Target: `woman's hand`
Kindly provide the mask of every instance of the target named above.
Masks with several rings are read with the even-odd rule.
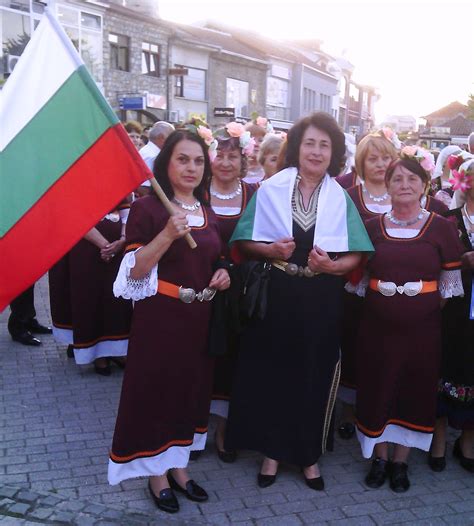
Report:
[[[463,262],[463,267],[467,269],[474,269],[474,251],[470,251],[465,253],[464,253],[461,258],[462,264]]]
[[[334,273],[335,267],[335,263],[324,250],[316,246],[309,252],[308,261],[308,265],[310,269],[314,272],[323,273]]]
[[[184,213],[178,213],[171,216],[162,232],[162,234],[168,238],[171,241],[184,237],[187,234],[191,232],[191,228],[189,227],[187,218]]]
[[[210,282],[208,286],[215,289],[219,291],[223,291],[229,288],[230,284],[230,277],[228,271],[225,269],[218,269],[212,277]]]
[[[363,255],[359,252],[351,252],[340,255],[333,260],[329,256],[324,250],[319,247],[315,246],[308,255],[308,267],[314,272],[324,273],[336,275],[345,275],[356,267],[361,261]]]
[[[268,245],[267,244],[268,255],[268,259],[278,259],[286,261],[291,257],[294,251],[296,246],[293,238],[289,237],[290,238],[284,238]]]
[[[118,254],[122,252],[125,245],[125,239],[120,239],[106,245],[100,251],[100,256],[102,260],[108,262],[114,257]]]

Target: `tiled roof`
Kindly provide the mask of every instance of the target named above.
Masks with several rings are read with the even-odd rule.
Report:
[[[442,124],[442,126],[450,128],[450,134],[453,136],[468,136],[472,132],[474,132],[474,121],[468,119],[461,115],[459,115],[453,119],[449,120]]]
[[[442,118],[451,119],[455,117],[459,114],[467,114],[468,107],[465,105],[457,101],[455,101],[440,109],[435,111],[428,115],[421,117],[427,120],[434,119],[438,119]]]
[[[203,45],[208,45],[217,47],[230,53],[239,55],[262,62],[266,62],[268,58],[262,53],[260,53],[253,48],[242,43],[233,37],[230,33],[213,29],[174,23],[169,23],[180,37],[187,36],[199,43]]]

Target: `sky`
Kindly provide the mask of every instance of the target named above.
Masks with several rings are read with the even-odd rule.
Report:
[[[343,55],[355,66],[353,80],[376,87],[381,97],[375,108],[378,123],[388,115],[411,115],[418,119],[456,100],[465,104],[470,93],[474,93],[474,2],[470,0],[441,1],[437,0],[368,0],[357,2],[344,0],[289,0],[285,2],[277,0],[202,0],[198,1],[157,0],[161,18],[183,23],[190,23],[210,19],[253,30],[276,39],[314,38],[323,40],[323,50],[337,56]]]

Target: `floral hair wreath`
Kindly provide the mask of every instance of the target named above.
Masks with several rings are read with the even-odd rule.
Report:
[[[197,135],[203,139],[208,148],[208,153],[210,162],[213,162],[217,154],[218,141],[214,137],[212,131],[206,122],[199,119],[193,119],[189,122],[184,124],[183,128]]]
[[[265,133],[273,133],[274,129],[272,123],[265,117],[261,116],[257,116],[254,121],[254,123],[258,126],[262,128],[267,132]]]
[[[404,146],[401,150],[400,155],[401,159],[405,159],[412,160],[418,162],[423,169],[430,175],[433,171],[435,167],[434,158],[433,154],[427,150],[421,147],[417,146]]]
[[[213,134],[213,137],[221,138],[223,139],[238,138],[240,147],[243,155],[248,156],[252,155],[254,150],[255,144],[255,140],[251,136],[250,131],[246,131],[244,125],[237,122],[233,121],[226,124],[225,127],[218,130]]]
[[[451,174],[448,181],[451,183],[453,190],[458,190],[465,192],[471,188],[472,188],[472,175],[467,173],[469,171],[473,168],[474,156],[468,152],[462,151],[457,154],[450,156],[447,161],[449,167],[451,171]]]
[[[394,147],[398,150],[402,150],[402,144],[394,130],[387,126],[385,127],[384,127],[379,130],[379,134],[390,142],[391,142]]]

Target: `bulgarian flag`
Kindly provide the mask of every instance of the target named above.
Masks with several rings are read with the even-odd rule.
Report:
[[[129,193],[151,175],[118,119],[100,92],[70,40],[54,16],[47,10],[0,95],[0,301],[1,312],[15,297],[38,279]]]
[[[249,240],[265,242],[274,242],[283,238],[293,237],[292,196],[297,175],[297,168],[287,168],[265,181],[253,196],[238,223],[230,240],[230,244],[240,240]],[[317,246],[328,252],[373,252],[374,249],[358,212],[353,202],[345,190],[332,178],[327,173],[322,180],[317,207],[317,213],[314,233],[313,246]]]

